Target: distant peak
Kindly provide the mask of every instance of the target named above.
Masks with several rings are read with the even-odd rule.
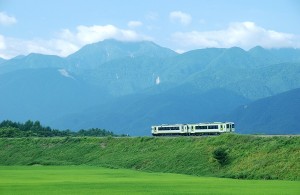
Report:
[[[122,41],[114,39],[108,39],[95,43],[86,45],[79,50],[73,54],[67,57],[69,58],[78,59],[82,59],[87,58],[90,64],[91,60],[97,61],[98,64],[102,63],[119,58],[127,57],[134,58],[142,56],[155,57],[164,58],[173,56],[178,55],[170,49],[160,46],[151,41]]]
[[[252,49],[265,49],[263,47],[258,45],[258,46],[253,47]]]
[[[38,53],[31,53],[26,56],[23,57],[30,57],[28,58],[35,57],[59,57],[55,55],[44,54]]]
[[[262,51],[266,49],[261,46],[256,46],[252,48],[248,51]]]
[[[227,49],[226,48],[225,53],[237,54],[240,54],[247,53],[245,50],[239,47],[232,47]]]
[[[229,50],[240,51],[245,51],[245,50],[239,47],[232,47],[230,48],[229,49]]]
[[[95,44],[144,44],[153,46],[158,47],[162,47],[152,41],[146,40],[125,40],[109,39],[105,39],[105,40],[94,43]]]

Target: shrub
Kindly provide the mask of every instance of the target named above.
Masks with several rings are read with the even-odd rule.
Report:
[[[213,152],[213,156],[219,163],[219,164],[223,166],[223,165],[227,164],[229,158],[228,157],[228,153],[225,148],[220,148],[222,147],[215,149]]]

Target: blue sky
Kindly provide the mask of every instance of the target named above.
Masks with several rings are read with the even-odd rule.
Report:
[[[126,41],[132,41],[149,40],[178,52],[183,52],[198,48],[217,47],[230,47],[237,46],[247,50],[257,45],[269,48],[289,47],[300,48],[300,1],[296,0],[168,0],[111,0],[107,1],[95,0],[76,1],[72,0],[0,0],[0,57],[7,59],[19,55],[26,55],[30,53],[39,53],[66,56],[76,51],[84,45],[110,38]]]

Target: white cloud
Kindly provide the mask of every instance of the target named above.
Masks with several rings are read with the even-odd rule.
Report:
[[[299,48],[300,46],[300,36],[295,35],[293,34],[278,32],[272,30],[268,30],[262,27],[258,26],[252,22],[242,22],[240,23],[231,23],[227,29],[214,31],[205,31],[177,32],[172,35],[172,40],[178,45],[186,49],[190,49],[212,47],[230,47],[237,46],[245,49],[249,49],[255,46],[259,45],[266,48],[292,47]]]
[[[180,24],[186,25],[190,24],[192,19],[191,15],[188,14],[180,11],[174,11],[170,13],[169,16],[169,17],[172,21],[182,23]]]
[[[7,37],[2,37],[4,38],[5,46],[4,48],[0,48],[0,56],[7,59],[15,56],[23,54],[25,55],[31,53],[38,53],[49,54],[53,54],[53,50],[47,46],[49,46],[49,44],[45,42],[47,41],[37,40],[24,40],[15,38]]]
[[[0,12],[0,25],[10,25],[16,23],[17,21],[15,17],[9,16],[4,12]]]
[[[65,29],[61,30],[53,39],[37,39],[25,40],[12,37],[7,37],[0,34],[0,58],[11,58],[18,55],[26,55],[30,53],[38,53],[65,56],[75,52],[83,46],[87,44],[93,43],[107,39],[115,39],[123,41],[127,41],[154,40],[150,37],[139,33],[131,29],[122,29],[112,25],[100,25],[88,26],[80,25],[75,30]],[[171,40],[176,51],[180,53],[193,49],[212,47],[230,47],[237,46],[245,49],[249,49],[255,46],[259,45],[266,48],[270,48],[289,47],[300,48],[300,36],[298,35],[269,30],[259,26],[252,22],[240,22],[236,23],[232,23],[225,29],[210,31],[201,31],[179,32],[173,33],[171,36]]]
[[[133,28],[138,27],[143,25],[143,23],[139,21],[129,21],[127,25],[129,26],[127,27]]]
[[[77,32],[73,33],[71,33],[72,37],[76,39],[79,43],[81,45],[83,45],[96,42],[101,41],[105,39],[109,39],[111,38],[124,41],[130,41],[147,40],[151,38],[146,36],[139,34],[132,30],[121,29],[116,27],[113,25],[98,26],[94,25],[96,26],[78,26],[77,28]]]
[[[23,40],[15,38],[7,37],[0,35],[0,57],[6,58],[10,58],[21,54],[26,55],[30,53],[39,53],[52,55],[65,56],[75,52],[83,46],[87,44],[98,42],[107,39],[115,39],[123,41],[131,41],[148,40],[152,40],[152,38],[144,35],[139,34],[133,30],[121,29],[113,25],[109,25],[99,26],[101,25],[87,26],[81,25],[77,27],[75,33],[68,29],[64,29],[60,32],[56,38],[48,40],[41,39],[27,40]]]

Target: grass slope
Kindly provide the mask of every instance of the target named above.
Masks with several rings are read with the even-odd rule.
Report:
[[[162,138],[147,137],[131,138],[62,138],[30,138],[0,139],[0,165],[85,165],[100,166],[116,168],[126,168],[156,172],[167,172],[187,174],[201,176],[211,176],[250,179],[271,179],[300,180],[300,137],[263,137],[239,135],[232,135],[228,134],[215,137],[184,137]],[[213,151],[218,148],[223,148],[227,151],[229,159],[225,165],[221,166],[213,156]]]
[[[57,195],[62,194],[226,194],[247,194],[251,195],[260,194],[300,194],[300,181],[280,181],[236,180],[220,178],[202,177],[198,177],[176,174],[148,173],[130,170],[118,169],[113,170],[105,168],[82,166],[22,166],[0,167],[0,194],[53,194]]]

